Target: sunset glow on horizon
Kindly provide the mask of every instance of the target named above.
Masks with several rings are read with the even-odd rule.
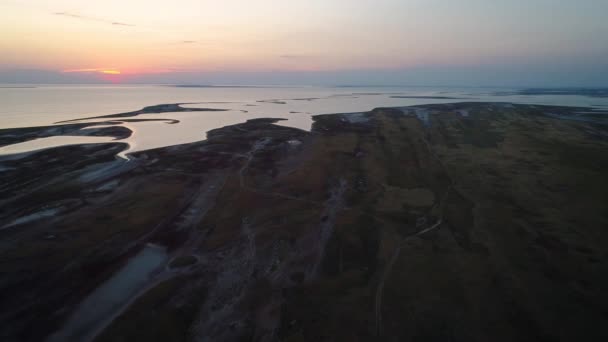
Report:
[[[145,0],[99,2],[76,0],[7,0],[0,3],[0,70],[42,70],[78,74],[138,76],[152,74],[184,75],[193,73],[314,72],[332,72],[354,70],[398,70],[429,69],[454,70],[459,68],[498,71],[509,68],[525,75],[530,70],[544,70],[548,76],[552,69],[564,68],[596,74],[608,68],[608,22],[604,19],[608,10],[608,0],[567,1],[535,0],[531,6],[529,1],[519,0],[498,3],[479,0],[440,1],[412,0],[349,1],[345,0],[285,2],[276,0],[255,1],[231,0],[220,2],[180,0],[150,4]]]
[[[88,69],[73,69],[63,70],[63,72],[68,73],[92,73],[111,74],[116,75],[121,74],[121,71],[113,68],[90,68]]]

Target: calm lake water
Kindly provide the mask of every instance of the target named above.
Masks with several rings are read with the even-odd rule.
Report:
[[[573,95],[547,95],[537,96],[515,95],[496,95],[497,92],[504,93],[513,89],[472,88],[360,87],[210,87],[188,88],[150,85],[72,85],[68,86],[48,85],[26,86],[0,86],[0,128],[9,128],[51,125],[58,121],[133,111],[146,106],[168,103],[197,103],[183,106],[230,109],[224,112],[189,112],[140,115],[136,118],[163,118],[180,120],[179,124],[169,124],[162,122],[124,123],[135,132],[130,138],[121,140],[130,144],[130,152],[203,140],[209,130],[227,125],[239,123],[252,118],[267,117],[286,118],[279,124],[309,130],[312,122],[311,116],[319,114],[359,112],[368,111],[377,107],[394,107],[424,104],[477,101],[490,102],[506,102],[608,108],[608,99]],[[114,140],[95,137],[65,137],[61,138],[44,138],[29,142],[1,147],[0,154],[4,155],[25,152],[67,144],[104,142]],[[413,96],[450,97],[450,99],[412,98],[396,98],[392,96]]]

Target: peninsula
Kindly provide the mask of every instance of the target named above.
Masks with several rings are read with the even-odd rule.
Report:
[[[127,147],[119,142],[58,147],[20,156],[0,157],[0,292],[1,340],[6,341],[363,341],[390,340],[554,341],[578,340],[599,341],[608,339],[607,312],[608,264],[605,247],[608,242],[608,115],[583,108],[487,103],[459,103],[376,109],[371,112],[315,116],[311,132],[277,125],[278,119],[257,119],[209,131],[205,141],[132,153],[128,161],[115,157]],[[162,107],[147,112],[164,112]]]

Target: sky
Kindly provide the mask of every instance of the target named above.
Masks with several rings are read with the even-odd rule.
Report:
[[[453,85],[592,86],[608,86],[608,0],[309,0],[305,1],[265,0],[109,0],[99,1],[77,0],[0,0],[0,82],[39,83],[117,82],[122,83],[186,83],[195,84],[228,83],[259,84],[263,83],[290,84]]]

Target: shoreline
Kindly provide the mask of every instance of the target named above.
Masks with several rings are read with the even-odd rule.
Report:
[[[180,112],[217,111],[228,111],[224,109],[194,108],[179,107],[180,104],[197,104],[195,103],[181,103],[177,104],[162,104],[145,107],[137,111],[67,120],[58,122],[53,125],[11,128],[0,129],[0,159],[4,156],[14,156],[20,153],[2,153],[1,149],[6,146],[25,142],[37,139],[59,136],[96,136],[116,140],[122,140],[130,137],[133,133],[132,129],[119,125],[132,122],[163,122],[169,124],[180,124],[179,120],[167,118],[151,119],[120,119],[124,117],[135,117],[142,114]],[[592,107],[568,106],[536,105],[520,104],[505,102],[453,102],[455,103],[427,104],[399,107],[385,107],[394,109],[421,108],[432,108],[436,106],[440,108],[453,106],[480,105],[484,104],[491,105],[511,105],[545,109],[546,115],[553,116],[559,119],[585,121],[592,123],[602,124],[608,120],[608,110]],[[399,98],[428,98],[457,99],[449,97],[419,96],[391,96]],[[102,118],[116,118],[115,120],[71,123],[81,121]],[[56,145],[48,147],[44,147],[34,150],[29,150],[23,153],[34,153],[41,150],[66,145]],[[320,115],[338,115],[347,113],[317,114]],[[550,109],[555,109],[558,113],[548,113]],[[558,114],[565,111],[567,115]],[[107,126],[98,128],[94,126]],[[380,108],[374,108],[371,112]],[[78,143],[70,143],[71,146]],[[173,145],[166,145],[165,148]]]

